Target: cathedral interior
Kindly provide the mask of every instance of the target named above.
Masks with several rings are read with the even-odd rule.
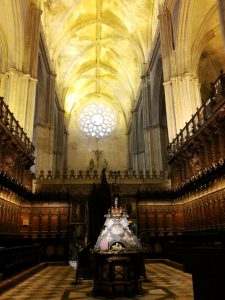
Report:
[[[96,272],[91,254],[105,222],[105,216],[118,220],[125,216],[126,233],[130,238],[133,232],[137,246],[143,249],[142,293],[135,295],[123,294],[124,298],[140,299],[221,300],[225,298],[225,72],[225,0],[0,0],[0,295],[1,299],[95,299],[91,291]],[[113,298],[113,289],[122,290],[122,285],[133,288],[129,285],[127,272],[118,273],[118,282],[111,283],[111,278],[105,287]],[[128,255],[121,258],[122,264],[113,266],[113,257],[106,258],[110,268],[131,270],[138,260]],[[116,243],[113,247],[117,250],[125,245]],[[103,242],[100,247],[106,248],[110,245]]]

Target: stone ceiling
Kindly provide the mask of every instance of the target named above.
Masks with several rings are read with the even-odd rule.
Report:
[[[156,5],[154,0],[43,0],[43,9],[42,22],[50,55],[57,77],[57,84],[59,93],[64,102],[64,108],[68,116],[75,111],[81,105],[97,98],[112,105],[117,105],[126,118],[128,120],[140,83],[140,77],[143,71],[144,64],[147,60],[151,45],[157,25]]]

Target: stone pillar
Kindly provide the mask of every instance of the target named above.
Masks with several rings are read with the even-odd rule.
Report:
[[[165,171],[166,170],[166,166],[164,166],[163,162],[163,158],[162,156],[163,152],[161,140],[160,135],[161,137],[161,125],[159,124],[154,124],[156,125],[147,126],[149,127],[144,130],[145,150],[145,170],[149,170],[151,175],[155,171],[157,175],[160,175],[161,171]]]
[[[173,94],[172,83],[169,79],[170,79],[171,75],[175,73],[174,68],[175,70],[175,59],[173,51],[173,38],[171,18],[169,10],[165,9],[162,3],[159,3],[159,16],[158,14],[160,29],[161,44],[162,58],[163,68],[164,84],[165,96],[166,108],[167,118],[168,134],[169,142],[171,142],[176,135],[178,131],[179,127],[177,127],[176,120],[176,113],[174,103],[174,98]]]
[[[34,119],[35,105],[36,90],[37,80],[35,79],[30,77],[29,80],[28,90],[27,93],[27,100],[25,116],[24,129],[28,136],[31,140],[32,142],[33,136]]]
[[[151,131],[149,129],[145,129],[144,132],[145,149],[145,171],[149,171],[151,175],[152,173],[152,151],[151,135]]]
[[[147,74],[143,76],[142,77],[142,90],[143,112],[143,122],[144,135],[145,157],[145,171],[149,171],[152,176],[154,170],[155,171],[156,171],[155,158],[155,146],[157,146],[153,143],[155,142],[154,135],[154,126],[151,125],[152,122],[151,117],[151,89],[149,77],[151,75]],[[158,141],[160,140],[158,135]],[[159,174],[159,172],[156,173]]]
[[[162,140],[163,130],[159,120],[158,120],[157,116],[150,117],[154,114],[152,114],[153,107],[151,107],[151,89],[149,77],[149,73],[142,77],[142,94],[143,116],[144,142],[145,155],[145,159],[144,166],[145,166],[144,171],[150,171],[150,174],[156,173],[158,176],[161,172],[166,170],[166,166],[164,166],[163,159],[163,155],[164,153],[162,148],[163,146]]]
[[[30,4],[29,9],[29,13],[27,18],[24,22],[24,57],[20,57],[23,62],[23,72],[20,71],[14,68],[10,68],[6,73],[0,75],[0,96],[4,96],[4,101],[9,105],[9,109],[13,112],[15,117],[19,122],[20,125],[24,130],[32,141],[33,136],[33,132],[34,112],[35,106],[36,86],[37,82],[36,78],[38,57],[39,42],[40,30],[40,22],[41,10],[37,8],[34,4]]]
[[[159,124],[154,124],[151,129],[153,138],[152,143],[154,151],[154,161],[153,165],[157,175],[159,175],[161,171],[165,171],[163,164],[162,155],[163,151],[162,147],[161,134],[161,125]]]
[[[0,97],[4,97],[4,101],[6,104],[7,99],[6,98],[6,86],[8,79],[8,74],[6,73],[2,74],[0,74]]]
[[[54,125],[54,115],[53,113],[54,109],[54,105],[56,93],[55,87],[56,75],[55,73],[50,73],[48,77],[49,77],[49,87],[48,91],[49,91],[48,97],[48,101],[46,115],[46,122],[51,125]]]
[[[161,45],[162,56],[163,70],[164,81],[167,82],[171,76],[171,74],[175,74],[176,67],[175,63],[174,50],[174,45],[172,28],[172,24],[170,12],[168,9],[165,9],[163,3],[161,6],[159,3],[159,15],[158,15],[160,31]]]
[[[220,23],[222,35],[223,36],[224,48],[225,46],[225,4],[224,0],[217,0],[218,6],[218,10],[220,19]]]
[[[150,173],[152,173],[152,169],[151,144],[151,137],[148,128],[150,120],[150,113],[149,109],[150,95],[150,86],[148,78],[149,78],[149,74],[147,74],[142,76],[142,91],[143,111],[143,119],[144,139],[145,157],[145,161],[143,171],[150,171]]]
[[[150,123],[150,112],[149,108],[150,98],[150,85],[149,74],[148,74],[141,76],[142,82],[142,93],[143,111],[143,127],[146,128]]]
[[[196,112],[196,108],[201,106],[200,87],[199,80],[192,75],[188,73],[182,74],[177,74],[177,70],[176,49],[174,48],[174,44],[170,11],[162,6],[164,5],[159,6],[159,19],[161,43],[162,57],[163,68],[164,84],[168,129],[169,143],[175,138],[177,133],[185,126],[185,122],[190,121],[191,115]]]
[[[54,112],[55,90],[55,74],[51,73],[47,76],[49,77],[48,83],[49,81],[48,90],[49,92],[47,96],[43,101],[46,101],[46,105],[44,106],[47,110],[39,112],[39,117],[44,117],[40,114],[43,114],[46,116],[40,120],[45,120],[45,122],[40,122],[39,119],[35,125],[36,135],[36,142],[35,146],[36,154],[35,152],[36,160],[36,173],[39,174],[40,170],[44,170],[46,175],[48,170],[53,170],[54,168],[53,164],[54,160],[54,133],[55,129],[54,124]],[[62,134],[58,133],[60,142],[62,143],[61,135]]]
[[[164,83],[165,95],[166,108],[167,120],[168,134],[169,142],[173,142],[171,141],[175,138],[177,131],[178,133],[178,128],[176,122],[176,113],[178,113],[179,112],[175,112],[175,107],[173,94],[172,83],[169,81]]]
[[[132,118],[132,127],[130,136],[131,142],[131,149],[130,149],[132,154],[131,161],[131,168],[137,171],[137,111],[133,111]]]
[[[200,86],[197,78],[187,73],[183,75],[171,78],[168,82],[164,83],[166,104],[166,108],[168,124],[169,139],[170,143],[174,137],[175,138],[176,134],[185,126],[185,123],[189,121],[192,115],[196,112],[197,108],[201,106],[200,90]]]
[[[25,129],[24,130],[32,141],[33,134],[33,130],[34,112],[35,102],[36,88],[37,80],[33,78],[28,74],[25,74],[16,70],[12,68],[6,73],[0,75],[0,94],[4,97],[4,101],[9,105],[9,108],[13,113],[15,117],[19,122],[20,126]]]
[[[31,76],[36,77],[37,73],[38,59],[39,41],[40,35],[40,29],[41,17],[42,11],[33,3],[31,3],[29,7],[29,12],[26,23],[25,24],[25,51],[24,64],[24,68],[25,72],[29,73]]]
[[[63,110],[59,110],[58,115],[58,122],[57,131],[57,135],[55,135],[55,147],[56,157],[55,161],[54,170],[63,170],[64,166],[64,160],[65,162],[64,155],[64,151],[65,141],[64,122],[64,112]],[[66,153],[65,154],[66,156]]]
[[[37,141],[35,147],[35,155],[36,159],[35,163],[36,169],[36,173],[39,174],[40,170],[44,170],[44,174],[47,174],[47,171],[53,169],[53,148],[54,132],[54,128],[53,126],[49,126],[49,124],[37,123],[36,126],[37,137]]]

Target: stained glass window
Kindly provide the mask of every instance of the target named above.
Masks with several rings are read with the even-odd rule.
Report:
[[[82,131],[87,135],[94,138],[102,138],[107,136],[111,134],[115,127],[116,123],[116,117],[115,113],[110,107],[105,105],[101,103],[92,103],[84,107],[80,114],[79,119],[79,124]]]

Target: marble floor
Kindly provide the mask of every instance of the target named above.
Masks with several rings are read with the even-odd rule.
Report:
[[[81,284],[73,285],[74,279],[74,270],[69,266],[48,266],[39,272],[31,276],[27,279],[10,289],[0,295],[0,300],[34,300],[32,299],[40,300],[44,299],[65,300],[79,300],[106,299],[101,297],[94,298],[91,294],[92,288],[92,281],[83,280]],[[147,277],[149,281],[142,284],[145,293],[129,299],[142,300],[162,300],[166,299],[187,300],[194,300],[191,275],[164,264],[162,263],[146,263],[146,269]],[[127,298],[122,297],[118,298],[113,298],[117,300],[120,299],[122,300]]]

